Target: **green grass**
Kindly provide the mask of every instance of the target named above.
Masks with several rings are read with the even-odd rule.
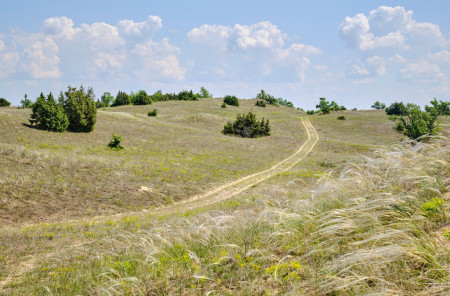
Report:
[[[80,134],[56,134],[20,127],[27,115],[10,108],[0,113],[0,122],[16,122],[15,127],[2,132],[0,167],[4,187],[0,187],[1,197],[8,200],[0,210],[3,220],[18,223],[2,227],[0,233],[0,281],[13,277],[1,292],[6,295],[209,295],[350,295],[375,294],[413,295],[445,295],[448,291],[450,258],[445,228],[441,219],[424,217],[421,207],[438,196],[448,210],[449,148],[446,138],[429,144],[399,144],[403,138],[393,128],[393,123],[380,111],[342,112],[348,120],[336,121],[336,114],[307,116],[319,132],[320,140],[311,154],[294,167],[250,188],[233,198],[216,204],[173,213],[158,212],[126,213],[132,210],[159,206],[187,197],[241,176],[265,169],[294,152],[306,139],[296,110],[270,106],[257,115],[270,120],[273,130],[272,137],[251,140],[220,135],[220,131],[227,120],[233,120],[236,114],[253,110],[254,101],[241,101],[241,107],[221,109],[221,100],[208,99],[197,102],[158,102],[158,118],[147,118],[147,110],[131,106],[108,108],[98,114],[97,136]],[[123,136],[125,151],[109,151],[106,147],[112,131]],[[88,218],[95,215],[119,212],[123,215]],[[192,177],[187,185],[174,176]],[[23,221],[37,222],[47,217],[51,221],[21,225]],[[37,186],[34,190],[16,187],[21,184]],[[140,186],[149,186],[152,191],[139,191]],[[443,119],[443,125],[450,122],[448,117]]]

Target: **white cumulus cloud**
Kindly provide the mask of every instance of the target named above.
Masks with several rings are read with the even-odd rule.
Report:
[[[320,49],[314,46],[296,43],[286,45],[288,38],[279,28],[268,21],[264,21],[251,25],[245,25],[237,24],[233,26],[211,25],[205,24],[190,31],[187,36],[194,48],[195,59],[194,70],[208,79],[238,79],[259,79],[263,78],[297,80],[304,80],[306,71],[312,62],[307,56],[323,53]]]
[[[430,46],[441,46],[445,45],[445,39],[442,34],[438,25],[425,22],[418,22],[413,19],[413,13],[411,10],[407,11],[401,6],[393,7],[381,6],[375,10],[372,10],[367,16],[363,14],[358,14],[353,17],[346,17],[339,27],[339,32],[341,37],[348,47],[358,49],[363,51],[372,50],[379,48],[401,48],[406,49],[410,46],[422,46],[427,43]]]

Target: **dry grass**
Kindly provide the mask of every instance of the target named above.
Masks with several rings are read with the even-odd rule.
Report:
[[[413,145],[409,142],[391,147],[399,138],[383,114],[375,111],[361,114],[346,112],[348,126],[339,126],[328,116],[310,116],[322,139],[310,156],[298,165],[243,193],[239,197],[213,205],[172,214],[124,216],[118,220],[100,220],[82,223],[55,222],[30,225],[26,227],[3,227],[0,236],[0,281],[10,278],[2,291],[6,295],[284,295],[444,295],[449,292],[449,249],[436,234],[443,222],[421,216],[420,206],[432,197],[445,198],[450,182],[448,139],[437,139],[434,143]],[[102,157],[80,153],[79,157],[102,163]],[[22,153],[16,146],[8,146],[13,159]],[[379,129],[371,130],[371,121],[379,123]],[[167,125],[178,125],[175,119],[167,119]],[[125,107],[118,116],[132,113]],[[353,138],[346,133],[349,128],[353,130]],[[22,270],[16,266],[28,266],[28,270]],[[41,150],[36,149],[38,157],[42,157]]]
[[[29,110],[4,108],[0,111],[0,125],[5,128],[0,129],[0,169],[2,186],[1,191],[0,218],[2,222],[57,221],[63,219],[138,210],[168,204],[203,192],[216,185],[268,168],[289,155],[306,139],[298,111],[281,107],[275,107],[258,110],[258,117],[270,118],[274,136],[250,140],[222,135],[220,132],[227,120],[233,119],[238,112],[246,112],[254,108],[250,102],[243,102],[242,107],[222,109],[220,99],[205,99],[198,102],[165,102],[155,103],[150,107],[159,109],[159,117],[151,118],[146,115],[149,107],[137,106],[124,106],[99,110],[95,131],[88,134],[46,132],[24,126],[29,117]],[[113,151],[106,148],[113,132],[123,137],[124,151]],[[143,186],[152,190],[148,191],[138,190]]]

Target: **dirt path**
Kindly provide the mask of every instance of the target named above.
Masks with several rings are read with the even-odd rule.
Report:
[[[64,222],[79,223],[110,220],[117,220],[126,215],[155,214],[167,214],[181,212],[198,208],[213,204],[235,196],[255,185],[277,174],[290,169],[302,160],[313,150],[319,139],[319,135],[311,123],[308,119],[301,118],[302,124],[304,125],[308,138],[306,142],[293,154],[270,168],[260,172],[229,182],[198,195],[189,198],[168,206],[156,209],[150,209],[129,213],[130,212],[106,216],[99,216],[89,219],[80,219]],[[20,281],[21,276],[27,272],[31,271],[34,267],[36,263],[38,255],[27,256],[27,259],[17,264],[15,270],[9,274],[7,278],[0,282],[0,293],[5,286],[10,284],[14,281]],[[51,252],[44,255],[44,257],[52,256]]]

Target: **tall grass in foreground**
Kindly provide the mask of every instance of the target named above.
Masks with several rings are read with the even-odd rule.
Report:
[[[96,241],[78,248],[63,258],[47,258],[35,272],[28,274],[18,289],[29,293],[63,295],[85,294],[100,295],[356,295],[442,295],[450,291],[449,276],[450,252],[435,234],[435,230],[442,226],[443,220],[425,218],[419,209],[423,203],[435,197],[442,197],[448,188],[450,151],[447,139],[436,139],[430,144],[407,142],[389,151],[380,149],[370,157],[363,157],[347,166],[338,179],[322,179],[316,190],[290,197],[276,198],[263,196],[246,207],[236,207],[237,202],[226,202],[217,210],[167,217],[152,217],[150,222],[135,232],[118,231],[109,238]]]

